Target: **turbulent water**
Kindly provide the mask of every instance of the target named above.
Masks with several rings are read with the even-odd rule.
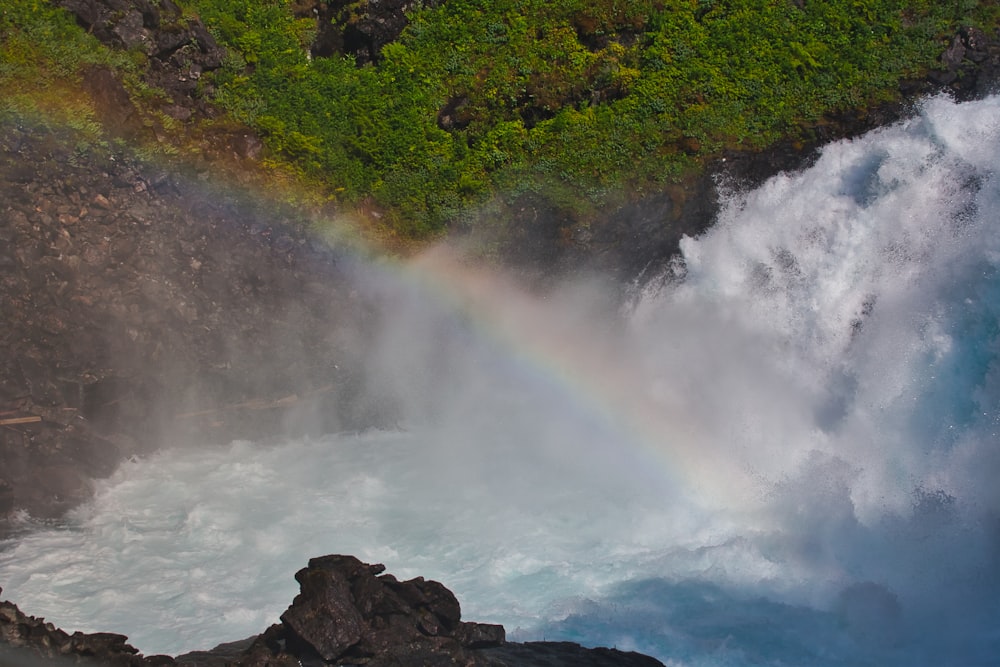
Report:
[[[27,533],[0,554],[0,581],[7,599],[70,630],[125,632],[145,653],[178,653],[252,635],[275,621],[297,591],[292,575],[310,556],[338,552],[385,564],[395,575],[435,577],[457,593],[466,619],[504,623],[513,639],[563,639],[644,651],[671,665],[996,665],[1000,659],[1000,366],[1000,98],[960,105],[936,98],[905,124],[827,147],[814,167],[778,177],[754,191],[728,194],[719,222],[704,237],[684,240],[683,255],[663,284],[623,310],[593,281],[564,288],[542,300],[439,253],[398,274],[375,267],[358,278],[386,307],[384,334],[373,344],[368,386],[401,414],[399,429],[266,444],[186,447],[125,464],[64,527]]]

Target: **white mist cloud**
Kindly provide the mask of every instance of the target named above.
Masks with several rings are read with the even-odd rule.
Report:
[[[996,150],[1000,101],[992,99],[964,107],[934,100],[921,119],[828,148],[812,169],[776,178],[755,192],[734,195],[715,229],[683,244],[687,274],[626,311],[595,280],[531,293],[507,277],[439,248],[405,269],[357,268],[358,286],[381,305],[377,332],[357,347],[365,353],[363,392],[399,419],[398,430],[164,453],[123,466],[67,530],[35,532],[0,554],[0,582],[27,610],[73,629],[123,630],[147,653],[201,648],[261,630],[286,607],[295,591],[291,576],[310,556],[339,551],[386,563],[395,575],[435,577],[456,591],[468,618],[504,622],[519,638],[568,638],[638,647],[675,664],[940,664],[949,651],[973,659],[995,648],[998,579],[992,567],[998,541],[996,323],[1000,318],[996,237],[997,184],[982,151]],[[874,625],[875,641],[859,634],[858,624]]]

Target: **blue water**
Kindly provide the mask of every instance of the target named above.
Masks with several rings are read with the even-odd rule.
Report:
[[[358,284],[385,305],[383,332],[370,342],[367,386],[403,411],[398,430],[276,443],[190,443],[122,466],[61,529],[32,531],[0,553],[0,581],[7,599],[70,630],[123,632],[146,653],[179,653],[258,633],[275,621],[297,591],[292,576],[311,556],[340,551],[385,564],[395,575],[437,578],[457,593],[466,619],[504,623],[512,639],[563,639],[648,652],[671,666],[972,666],[1000,664],[1000,339],[1000,182],[1000,98],[958,105],[937,97],[908,122],[827,147],[814,167],[774,178],[755,191],[727,193],[718,222],[706,235],[682,242],[683,255],[664,282],[627,307],[611,307],[598,282],[560,287],[544,298],[522,291],[513,278],[465,264],[441,249],[396,272],[359,267]]]

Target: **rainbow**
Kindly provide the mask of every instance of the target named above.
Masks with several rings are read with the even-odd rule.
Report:
[[[620,349],[618,337],[595,335],[595,322],[569,310],[556,306],[561,297],[576,298],[585,288],[543,296],[525,290],[501,270],[472,260],[446,243],[417,251],[404,247],[381,225],[377,211],[363,206],[346,212],[306,191],[302,183],[275,173],[276,180],[262,189],[260,173],[238,179],[222,169],[222,179],[200,180],[172,157],[147,157],[153,168],[168,171],[176,178],[188,201],[213,201],[222,194],[242,201],[310,201],[308,209],[300,209],[313,237],[328,244],[336,252],[407,284],[417,283],[441,305],[471,321],[477,334],[492,343],[503,357],[550,385],[585,415],[608,426],[609,431],[622,434],[621,441],[600,445],[614,450],[580,452],[583,457],[613,457],[637,474],[668,490],[701,499],[745,497],[747,490],[739,485],[747,475],[704,436],[705,429],[690,412],[683,397],[652,386],[643,373],[642,360]],[[33,121],[53,127],[60,122],[38,118]]]
[[[571,400],[580,412],[609,426],[609,430],[624,436],[619,442],[587,445],[614,448],[607,451],[584,451],[581,456],[625,458],[624,466],[662,486],[666,498],[678,493],[713,502],[743,500],[756,489],[736,462],[710,443],[703,427],[690,413],[683,397],[644,376],[642,358],[622,346],[621,336],[594,334],[600,320],[586,318],[587,308],[560,307],[560,298],[574,302],[587,287],[541,295],[528,292],[502,271],[471,260],[443,244],[430,249],[400,267],[402,280],[419,280],[441,301],[472,323],[479,335],[493,342],[500,354],[523,367]]]

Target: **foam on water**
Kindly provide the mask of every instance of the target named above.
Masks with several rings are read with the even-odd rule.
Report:
[[[124,464],[61,529],[32,531],[0,553],[0,585],[23,609],[70,629],[123,631],[144,651],[176,653],[244,637],[274,622],[296,593],[292,575],[309,557],[335,551],[386,564],[395,575],[435,577],[457,592],[466,618],[504,623],[515,639],[566,639],[647,651],[670,665],[988,665],[1000,652],[1000,449],[997,438],[1000,394],[1000,183],[1000,99],[957,105],[944,98],[929,101],[913,121],[828,147],[813,167],[777,177],[755,191],[728,194],[718,225],[701,238],[685,239],[673,278],[626,313],[610,311],[590,286],[569,287],[541,302],[496,276],[431,257],[402,282],[373,274],[358,278],[386,304],[384,333],[374,344],[369,383],[404,415],[399,431],[332,435],[311,440],[179,449]]]

